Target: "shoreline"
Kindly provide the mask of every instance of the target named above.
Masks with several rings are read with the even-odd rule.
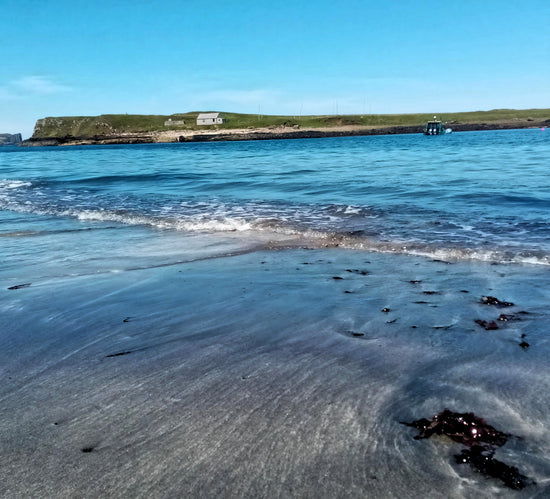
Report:
[[[434,415],[444,409],[475,413],[494,426],[522,438],[507,445],[507,461],[538,481],[546,475],[548,439],[541,433],[548,377],[539,373],[545,361],[545,302],[544,275],[520,266],[499,267],[465,263],[451,265],[419,257],[373,254],[335,249],[260,252],[164,267],[36,281],[24,288],[1,291],[6,298],[2,337],[6,347],[2,354],[6,382],[0,391],[4,409],[0,417],[4,430],[0,495],[115,497],[135,495],[144,490],[153,496],[207,496],[261,497],[272,496],[375,497],[453,493],[451,497],[479,496],[492,491],[507,492],[500,482],[472,472],[466,465],[452,465],[453,445],[443,441],[429,446],[414,439],[414,432],[400,423]],[[502,323],[499,330],[487,332],[473,321],[474,317],[490,318],[502,312],[478,301],[487,292],[518,304],[505,312],[529,311],[522,320]],[[526,351],[519,346],[522,332],[532,346]],[[544,484],[527,492],[548,492]]]
[[[320,128],[298,127],[284,127],[286,126],[237,129],[179,130],[172,130],[149,132],[131,132],[112,135],[101,135],[76,137],[70,135],[62,137],[32,137],[21,142],[19,147],[46,146],[141,144],[191,142],[271,140],[361,136],[423,133],[424,125],[375,127],[377,126],[342,125],[338,126]],[[546,122],[521,120],[521,121],[490,123],[448,123],[453,132],[541,128],[547,126]]]

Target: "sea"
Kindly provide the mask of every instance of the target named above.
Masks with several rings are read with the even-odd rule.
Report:
[[[230,239],[231,251],[270,244],[315,247],[335,246],[371,251],[424,255],[444,259],[467,259],[501,263],[550,264],[550,201],[548,171],[550,134],[539,129],[526,130],[470,132],[431,137],[420,134],[312,139],[137,145],[124,145],[22,148],[6,147],[0,148],[0,233],[11,250],[3,252],[9,263],[19,253],[18,246],[34,236],[34,258],[47,266],[53,253],[48,244],[40,243],[53,233],[62,238],[69,254],[76,247],[80,266],[91,256],[78,244],[83,231],[92,231],[96,247],[109,247],[113,240],[126,242],[125,263],[140,257],[139,250],[150,235],[165,236],[178,247],[175,255],[156,255],[150,263],[169,263],[173,259],[215,250],[217,236],[222,247]],[[192,241],[189,248],[175,241]]]
[[[91,370],[100,380],[108,361],[76,368],[70,380],[60,381],[69,364],[119,356],[112,363],[133,362],[152,372],[139,352],[158,352],[181,341],[195,348],[200,380],[177,364],[172,352],[156,353],[155,364],[164,366],[157,376],[171,387],[170,411],[160,415],[165,399],[157,402],[148,424],[173,417],[193,387],[197,388],[191,403],[199,414],[207,388],[226,403],[223,417],[209,406],[194,422],[209,421],[202,436],[227,459],[259,466],[266,482],[246,468],[241,474],[225,470],[215,453],[188,463],[185,481],[173,462],[162,489],[145,489],[159,494],[207,494],[208,488],[226,480],[226,489],[209,489],[223,496],[515,497],[516,493],[496,478],[454,463],[449,445],[415,440],[415,432],[401,422],[431,417],[447,408],[460,413],[472,412],[515,437],[495,455],[538,484],[527,486],[521,497],[545,497],[550,492],[550,132],[541,129],[449,133],[440,137],[419,134],[282,140],[65,147],[0,147],[1,355],[5,376],[21,376],[19,388],[3,386],[0,397],[13,410],[1,419],[17,428],[25,419],[22,401],[31,396],[36,414],[58,413],[88,403],[73,393],[97,389],[91,384]],[[117,496],[132,493],[118,475],[102,468],[89,475]],[[128,415],[109,413],[113,406],[96,402],[85,409],[105,421],[104,432],[112,432],[118,416],[132,429]],[[247,436],[237,426],[273,408],[271,420],[249,426]],[[315,438],[316,465],[305,466],[303,443]],[[269,428],[291,450],[288,455],[259,430]],[[12,481],[7,491],[21,493],[22,470],[6,477]],[[55,474],[34,483],[37,497],[46,482],[56,491]],[[147,397],[164,390],[149,374],[142,382],[152,384]],[[57,371],[55,390],[37,379]],[[122,443],[122,433],[104,447],[106,455]],[[124,386],[103,380],[124,401]],[[327,416],[336,421],[315,432],[316,425]],[[54,458],[45,453],[36,463],[37,470]],[[38,441],[44,436],[33,426],[26,434]],[[502,302],[492,307],[481,300],[491,295]],[[198,432],[185,434],[186,445],[195,442]],[[336,450],[342,461],[330,460],[325,453]],[[81,422],[91,433],[98,420]],[[211,429],[229,425],[222,438]],[[188,376],[182,385],[171,385],[172,379]],[[208,474],[193,467],[209,462]],[[238,373],[234,388],[226,373]],[[483,328],[493,320],[501,331]],[[17,440],[8,441],[14,459]],[[106,326],[116,311],[117,326]],[[263,489],[279,480],[281,489]],[[267,444],[254,452],[254,440]],[[123,438],[138,438],[128,429]],[[38,409],[39,392],[45,405]],[[169,434],[175,443],[182,435]]]

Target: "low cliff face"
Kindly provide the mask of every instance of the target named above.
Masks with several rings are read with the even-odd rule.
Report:
[[[149,115],[100,115],[102,116],[50,117],[37,120],[32,137],[24,142],[24,146],[62,145],[107,144],[144,143],[156,142],[154,137],[155,131],[165,129],[165,116]]]
[[[0,134],[0,145],[16,145],[22,142],[22,137],[20,133],[15,133],[17,134]]]
[[[104,135],[84,136],[76,136],[70,135],[46,137],[32,137],[22,142],[21,146],[50,146],[73,145],[96,145],[119,144],[136,144],[153,143],[158,142],[154,137],[152,133],[138,133],[132,134],[127,133],[123,134]]]
[[[82,136],[102,135],[115,134],[118,132],[115,127],[106,121],[99,120],[94,117],[62,117],[58,118],[52,117],[38,119],[35,125],[32,138],[36,139],[59,138],[67,136],[77,137]]]
[[[168,118],[176,119],[178,115],[165,116],[157,115],[133,115],[124,114],[120,115],[81,116],[65,117],[49,117],[40,119],[36,122],[32,138],[37,139],[63,138],[68,136],[77,138],[84,137],[102,137],[117,136],[127,134],[145,134],[166,129],[165,122]]]

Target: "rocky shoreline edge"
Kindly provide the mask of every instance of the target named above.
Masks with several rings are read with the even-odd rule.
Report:
[[[346,126],[318,128],[283,127],[243,129],[176,130],[170,130],[159,132],[136,132],[105,135],[84,136],[78,137],[70,135],[59,137],[32,137],[21,142],[19,146],[53,146],[86,145],[131,144],[190,142],[264,140],[361,136],[423,133],[424,126],[396,126],[374,127]],[[491,123],[472,123],[466,124],[452,123],[448,124],[454,132],[538,128],[550,126],[550,120],[540,121],[522,121]]]

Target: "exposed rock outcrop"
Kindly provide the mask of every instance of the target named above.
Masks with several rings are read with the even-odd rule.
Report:
[[[104,135],[98,135],[91,137],[81,136],[83,137],[76,137],[68,135],[61,137],[56,137],[38,138],[32,137],[22,142],[21,146],[49,146],[72,145],[96,145],[119,144],[136,144],[153,143],[157,142],[151,133],[147,133],[139,134]]]
[[[0,145],[17,145],[22,142],[22,137],[20,133],[13,134],[9,134],[5,133],[4,134],[0,134]]]

